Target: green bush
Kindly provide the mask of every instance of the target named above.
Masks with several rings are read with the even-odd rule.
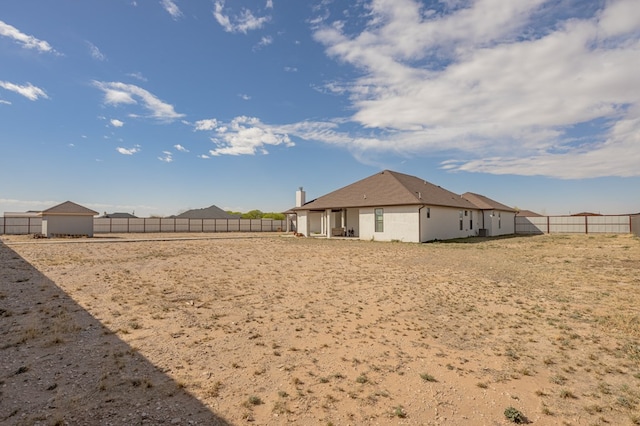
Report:
[[[518,424],[522,424],[526,423],[526,418],[520,411],[513,407],[508,407],[504,412],[505,417],[514,423]]]

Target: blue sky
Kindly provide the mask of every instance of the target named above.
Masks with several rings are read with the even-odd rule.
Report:
[[[430,1],[398,0],[352,1],[246,0],[121,0],[99,1],[3,0],[0,6],[0,212],[39,210],[70,200],[102,212],[135,212],[137,216],[168,215],[213,205],[236,211],[283,211],[295,205],[295,190],[303,185],[309,200],[386,169],[418,176],[457,193],[476,192],[512,206],[548,214],[565,214],[589,211],[610,214],[640,212],[640,8],[637,0],[590,1],[586,0],[452,0]]]

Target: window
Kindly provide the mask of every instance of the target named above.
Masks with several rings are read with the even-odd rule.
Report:
[[[383,209],[381,208],[376,208],[375,211],[375,232],[383,232]]]
[[[463,228],[463,212],[461,209],[459,212],[459,228],[462,232]]]
[[[474,229],[473,228],[473,211],[471,211],[470,214],[470,230]]]
[[[499,211],[498,216],[498,227],[500,230],[501,226],[501,214]]]
[[[430,218],[430,209],[431,208],[427,207],[426,212],[426,217],[429,218]]]

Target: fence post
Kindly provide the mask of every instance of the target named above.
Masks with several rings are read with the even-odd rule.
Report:
[[[550,218],[551,217],[547,216],[547,233],[550,234]]]
[[[589,216],[585,215],[585,234],[588,234],[588,217]]]

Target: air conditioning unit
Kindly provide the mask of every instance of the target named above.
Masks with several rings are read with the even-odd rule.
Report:
[[[478,230],[478,236],[481,237],[486,237],[488,233],[486,228],[482,228]]]

